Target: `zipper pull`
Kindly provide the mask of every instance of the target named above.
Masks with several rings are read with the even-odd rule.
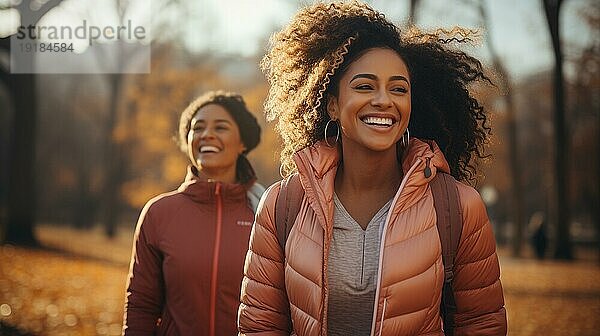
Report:
[[[432,174],[430,166],[430,158],[426,158],[426,166],[424,170],[424,174],[425,178],[429,178]]]

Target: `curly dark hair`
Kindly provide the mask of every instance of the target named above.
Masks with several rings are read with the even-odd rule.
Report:
[[[469,85],[479,81],[492,82],[484,73],[481,63],[476,59],[459,50],[452,48],[452,44],[468,43],[475,32],[460,28],[449,31],[440,29],[430,33],[423,32],[413,28],[402,34],[397,26],[387,20],[383,14],[358,1],[347,2],[319,3],[301,9],[286,27],[272,36],[268,50],[262,61],[261,66],[270,84],[270,89],[265,105],[265,112],[269,121],[277,120],[276,129],[284,141],[281,158],[283,175],[288,175],[297,169],[292,158],[294,153],[323,139],[325,125],[330,118],[326,110],[327,95],[337,96],[339,80],[351,63],[372,48],[387,48],[395,51],[407,64],[411,78],[411,97],[412,109],[409,127],[412,137],[435,140],[443,152],[450,166],[452,175],[459,180],[473,179],[475,175],[474,156],[484,158],[483,148],[490,131],[484,109],[469,91]]]
[[[179,130],[177,140],[177,144],[182,152],[187,153],[187,137],[191,127],[191,121],[193,117],[200,108],[210,104],[215,104],[219,105],[225,109],[236,123],[239,129],[241,140],[246,148],[243,154],[238,157],[236,168],[236,176],[238,181],[245,183],[254,177],[254,172],[245,156],[248,153],[258,145],[260,141],[261,130],[256,118],[248,109],[242,96],[236,93],[217,90],[219,91],[208,91],[191,102],[181,114],[179,122]]]

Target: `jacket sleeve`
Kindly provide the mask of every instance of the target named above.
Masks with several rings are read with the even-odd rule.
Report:
[[[507,335],[507,325],[502,286],[500,280],[500,270],[492,228],[487,215],[484,203],[475,189],[459,183],[458,186],[461,202],[463,222],[463,230],[455,263],[455,276],[453,286],[457,310],[455,317],[455,325],[454,334],[458,336],[463,335]]]
[[[284,254],[279,245],[276,234],[274,214],[275,210],[275,204],[279,190],[279,183],[275,183],[265,192],[259,204],[250,238],[249,247],[244,264],[244,277],[242,281],[240,299],[241,303],[238,312],[238,323],[239,335],[289,335],[291,327],[289,320],[290,313],[289,304],[285,289],[285,280],[284,273],[285,267]]]
[[[135,230],[132,256],[128,278],[124,318],[123,335],[129,336],[138,335],[153,335],[162,312],[164,291],[162,268],[162,255],[152,242],[154,223],[150,204],[147,204],[142,211]]]

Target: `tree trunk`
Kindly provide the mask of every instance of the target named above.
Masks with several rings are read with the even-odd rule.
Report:
[[[123,159],[120,144],[116,142],[114,135],[118,120],[118,112],[122,86],[123,74],[117,73],[108,75],[109,93],[109,113],[106,125],[106,134],[107,138],[106,147],[106,157],[105,161],[106,167],[106,181],[104,194],[105,222],[105,232],[108,237],[113,238],[116,234],[116,227],[119,216],[120,200],[120,189],[122,178]]]
[[[14,105],[13,126],[11,130],[10,139],[8,198],[8,217],[4,239],[8,243],[33,246],[39,245],[34,235],[34,227],[36,208],[35,171],[34,173],[37,103],[37,96],[35,92],[36,82],[34,74],[10,74],[9,78],[11,97]],[[28,60],[21,58],[21,62],[33,61],[33,57]]]
[[[34,234],[34,227],[36,215],[35,151],[36,135],[37,108],[36,75],[32,73],[20,74],[9,74],[1,69],[3,78],[8,84],[11,100],[14,105],[14,112],[10,138],[8,195],[8,211],[5,229],[4,241],[15,244],[37,246],[38,242]],[[62,0],[48,0],[36,11],[32,11],[29,1],[20,1],[15,8],[19,11],[21,19],[21,25],[26,26],[35,24],[51,9],[59,5]],[[26,53],[15,57],[14,61],[18,69],[29,69],[33,72],[34,54]],[[10,54],[10,44],[9,38],[3,38],[0,47]]]
[[[9,90],[13,107],[12,127],[10,131],[9,169],[8,190],[8,209],[6,229],[3,242],[19,245],[30,246],[37,246],[38,242],[34,234],[34,227],[36,216],[36,202],[37,196],[35,185],[35,153],[37,106],[36,79],[35,75],[30,73],[8,75]],[[11,67],[24,70],[33,70],[34,54],[26,53],[20,55],[12,61]],[[26,20],[30,17],[26,14],[21,16]],[[8,49],[9,55],[11,50],[9,45]],[[20,11],[26,10],[21,6]],[[25,21],[24,25],[30,23]]]
[[[555,258],[569,260],[573,258],[569,227],[570,215],[569,215],[568,184],[568,177],[567,170],[569,142],[568,141],[565,114],[563,73],[562,69],[563,59],[560,42],[560,28],[559,24],[560,8],[563,0],[543,0],[545,12],[551,36],[555,60],[554,81],[554,114],[555,148],[556,152],[555,159],[556,189],[557,222]]]
[[[512,242],[512,255],[518,258],[521,254],[522,238],[524,226],[522,216],[522,204],[524,204],[521,188],[521,177],[519,169],[518,138],[516,114],[509,75],[504,66],[496,50],[491,41],[491,33],[488,14],[485,6],[482,0],[478,1],[478,9],[483,23],[483,27],[487,32],[486,44],[491,56],[493,65],[495,69],[500,75],[500,82],[501,88],[505,93],[504,98],[506,105],[506,111],[509,141],[509,160],[510,174],[512,183],[511,194],[511,199],[512,217],[515,230]]]
[[[409,9],[409,24],[413,25],[415,22],[416,8],[420,0],[410,0]]]
[[[596,244],[598,256],[598,260],[600,263],[600,205],[599,207],[597,202],[596,206],[591,206],[593,212],[592,214],[594,221],[596,225]],[[596,202],[600,199],[600,162],[598,162],[596,167],[597,171],[596,176]],[[597,135],[597,148],[600,148],[600,114],[597,110],[596,113],[598,124],[596,135]]]
[[[508,90],[505,97],[509,140],[509,149],[510,171],[512,183],[512,200],[511,205],[514,224],[514,235],[512,245],[512,253],[514,257],[520,257],[523,240],[523,236],[524,226],[522,205],[524,204],[521,179],[519,168],[518,137],[516,116],[512,94]],[[510,83],[505,83],[506,87],[510,90]]]

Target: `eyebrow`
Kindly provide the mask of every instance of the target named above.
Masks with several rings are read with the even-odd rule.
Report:
[[[373,74],[365,73],[361,73],[353,76],[350,82],[354,81],[356,79],[360,78],[364,78],[373,80],[377,80],[377,76]],[[406,83],[410,83],[406,77],[399,75],[394,75],[389,78],[390,81],[399,80],[405,81]]]
[[[226,119],[218,119],[214,120],[215,123],[219,123],[223,122],[226,123],[231,124],[231,121],[230,121]],[[206,120],[202,119],[195,119],[194,124],[202,123],[206,123]]]

